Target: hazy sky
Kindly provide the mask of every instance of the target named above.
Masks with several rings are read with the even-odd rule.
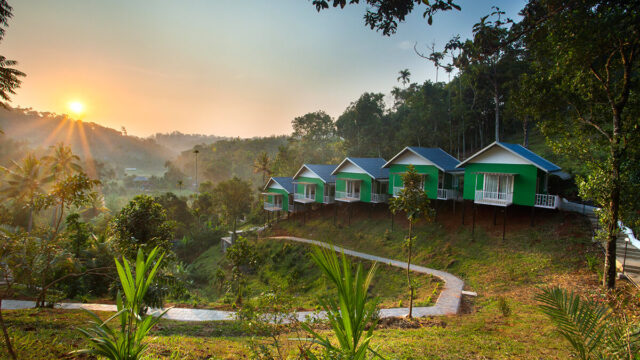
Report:
[[[470,37],[472,25],[496,3],[512,17],[524,6],[524,0],[458,1],[463,11],[438,14],[430,28],[417,10],[392,37],[385,37],[363,25],[364,6],[349,6],[343,10],[330,10],[317,13],[309,0],[9,0],[15,11],[4,41],[0,45],[2,55],[19,62],[18,68],[28,74],[11,104],[43,111],[67,112],[70,101],[81,101],[86,107],[84,119],[118,129],[124,125],[130,134],[145,136],[158,132],[178,131],[243,137],[291,133],[290,122],[294,117],[317,110],[325,110],[335,118],[365,91],[388,93],[397,82],[398,70],[409,68],[412,82],[435,80],[435,70],[431,64],[415,55],[412,44],[417,41],[422,48],[434,41],[440,49],[454,34]],[[446,76],[440,71],[440,81]]]

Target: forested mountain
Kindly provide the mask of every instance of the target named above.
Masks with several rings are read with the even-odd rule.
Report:
[[[235,176],[251,181],[258,186],[262,181],[262,175],[253,171],[253,165],[257,157],[264,151],[270,157],[275,156],[279,148],[286,146],[288,142],[288,136],[271,136],[246,139],[219,140],[213,144],[195,146],[193,149],[182,152],[173,163],[188,177],[193,178],[195,174],[195,155],[194,150],[198,150],[198,178],[200,183],[208,180],[215,183],[229,179]]]
[[[107,164],[112,167],[118,169],[133,167],[147,171],[161,172],[165,162],[173,157],[172,152],[152,139],[147,139],[125,135],[119,131],[90,122],[85,122],[71,119],[63,115],[47,112],[39,112],[28,109],[17,108],[9,110],[0,108],[0,128],[6,133],[0,140],[3,144],[8,141],[21,142],[23,146],[43,151],[52,145],[63,142],[69,145],[75,153],[85,159],[89,157]]]
[[[149,137],[157,143],[171,150],[176,152],[176,155],[183,151],[191,149],[197,145],[210,144],[220,140],[229,139],[229,138],[214,135],[196,134],[185,134],[178,131],[174,131],[170,133],[157,133]]]

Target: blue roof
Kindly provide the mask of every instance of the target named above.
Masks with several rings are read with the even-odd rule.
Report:
[[[561,170],[561,168],[554,164],[531,151],[524,147],[518,144],[514,144],[501,142],[498,142],[498,144],[522,157],[536,165],[538,167],[548,172],[552,172]]]
[[[407,148],[430,161],[443,171],[458,171],[462,169],[456,168],[460,161],[446,152],[440,148],[409,147]]]
[[[294,191],[293,178],[291,177],[272,177],[271,179],[280,185],[289,193],[293,193]]]
[[[326,183],[331,183],[335,182],[335,176],[331,175],[333,171],[337,165],[328,165],[308,164],[303,165],[316,174]]]
[[[385,179],[389,178],[389,168],[383,168],[386,162],[386,160],[382,158],[355,158],[347,157],[344,161],[348,160],[365,171],[375,179]]]

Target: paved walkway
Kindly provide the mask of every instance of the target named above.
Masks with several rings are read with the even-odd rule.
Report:
[[[424,274],[432,275],[441,279],[445,282],[435,306],[413,308],[413,316],[418,317],[453,315],[458,313],[462,295],[463,281],[449,273],[420,266],[412,265],[410,270]],[[171,308],[165,316],[166,319],[182,321],[210,321],[233,320],[236,312],[215,310],[180,308]],[[332,247],[337,251],[343,252],[347,255],[377,262],[379,263],[406,269],[407,263],[354,251],[336,246]],[[58,303],[54,308],[67,309],[84,309],[94,311],[104,311],[115,312],[117,306],[106,304]],[[29,309],[35,307],[35,301],[2,300],[2,309],[7,310]],[[271,239],[285,240],[331,248],[331,244],[313,240],[286,236],[271,237]],[[391,308],[379,310],[381,318],[404,316],[408,314],[409,308]],[[296,317],[300,320],[304,320],[308,317],[324,317],[324,313],[320,312],[301,311],[296,313]],[[152,309],[151,314],[157,314],[162,310]]]

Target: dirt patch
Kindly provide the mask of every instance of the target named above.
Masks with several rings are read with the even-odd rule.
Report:
[[[403,317],[391,317],[381,319],[378,324],[377,329],[413,329],[424,328],[439,327],[444,328],[448,325],[445,320],[441,318],[430,317],[422,318],[416,318],[410,319]]]

